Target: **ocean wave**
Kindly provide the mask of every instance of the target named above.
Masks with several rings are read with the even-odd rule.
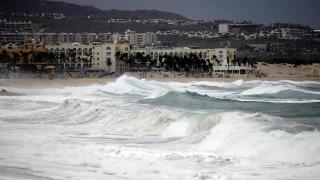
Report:
[[[320,162],[319,154],[320,154],[320,143],[316,143],[320,141],[320,132],[315,128],[298,132],[294,131],[294,126],[288,124],[288,122],[280,124],[282,120],[275,117],[258,114],[249,114],[237,112],[233,112],[231,113],[226,113],[220,114],[220,123],[213,127],[210,132],[199,144],[198,148],[214,152],[223,155],[233,157],[242,157],[264,159],[287,162]],[[304,127],[307,129],[310,127]]]
[[[164,83],[159,82],[155,81],[140,80],[136,78],[124,75],[120,77],[114,82],[112,82],[104,86],[101,90],[111,93],[118,94],[132,94],[150,97],[151,98],[160,96],[171,90],[172,90],[172,88]]]
[[[230,95],[240,95],[245,96],[265,94],[273,94],[285,91],[301,92],[303,93],[320,95],[319,88],[319,82],[307,81],[291,81],[287,80],[273,81],[266,81],[256,80],[250,81],[238,80],[231,82],[212,82],[204,81],[184,83],[172,82],[162,82],[151,80],[140,80],[136,78],[125,75],[123,75],[114,82],[111,82],[105,85],[94,85],[79,87],[67,87],[59,85],[48,87],[19,87],[8,85],[1,85],[0,88],[6,89],[11,92],[29,95],[87,95],[94,94],[100,91],[115,94],[131,94],[140,95],[149,98],[156,98],[164,95],[170,91],[180,92],[184,92],[188,91],[217,98],[226,97]],[[313,90],[308,87],[316,87],[316,90]]]
[[[158,134],[163,138],[171,139],[178,142],[174,144],[189,143],[198,150],[209,152],[223,157],[234,158],[253,158],[259,160],[267,159],[271,161],[280,162],[295,162],[316,163],[320,162],[319,153],[320,155],[320,131],[315,127],[288,121],[282,118],[259,113],[246,113],[238,111],[234,112],[223,112],[193,111],[189,112],[183,111],[174,111],[166,109],[158,108],[156,109],[148,109],[138,113],[133,119],[129,118],[115,126],[126,130],[130,129],[137,134]]]
[[[287,91],[300,92],[314,94],[320,95],[320,92],[311,91],[302,89],[292,85],[286,84],[276,84],[276,85],[268,83],[266,83],[258,86],[256,86],[250,89],[248,89],[240,93],[240,95],[247,95],[245,96],[252,95],[269,94],[273,94],[278,93],[283,91]]]

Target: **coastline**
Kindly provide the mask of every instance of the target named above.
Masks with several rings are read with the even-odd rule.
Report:
[[[247,75],[234,74],[227,78],[211,77],[202,77],[198,73],[198,77],[188,77],[181,75],[177,73],[171,73],[171,74],[167,72],[163,73],[159,72],[133,72],[125,73],[125,75],[137,78],[138,79],[144,79],[150,81],[152,80],[164,82],[178,82],[185,83],[199,81],[224,82],[231,82],[239,80],[250,81],[254,80],[269,81],[289,80],[296,81],[313,81],[320,82],[320,65],[319,63],[308,65],[303,65],[295,66],[291,64],[268,64],[259,62],[256,67],[256,71],[267,76],[258,77],[251,75],[245,74]],[[103,78],[79,78],[57,79],[49,79],[45,78],[33,79],[0,79],[1,83],[9,84],[17,86],[81,86],[86,86],[95,84],[98,85],[104,85],[108,83],[116,81],[118,77],[112,76],[108,76]],[[0,92],[3,95],[9,92]]]
[[[53,85],[74,86],[83,86],[95,84],[100,85],[104,85],[108,83],[116,81],[117,77],[109,77],[107,78],[90,78],[68,79],[2,79],[2,83],[3,82],[19,86],[26,86],[49,85]],[[145,78],[139,78],[135,76],[127,75],[139,79],[144,79],[148,81],[152,81],[152,80],[156,81],[167,82],[180,82],[185,83],[199,81],[223,82],[231,82],[239,80],[250,81],[257,80],[268,81],[290,80],[295,81],[313,81],[320,82],[320,77],[289,77],[291,76],[265,77],[261,78],[255,77],[240,77],[218,78],[194,78],[182,77],[178,77],[158,78],[160,77],[152,78],[149,77]]]
[[[117,81],[117,77],[108,77],[106,78],[94,78],[62,79],[0,79],[0,85],[5,84],[9,84],[10,86],[23,87],[58,87],[62,86],[67,87],[75,87],[95,85],[105,85],[109,83]],[[149,81],[170,82],[174,82],[185,83],[206,81],[209,82],[228,82],[226,83],[237,81],[237,80],[250,81],[258,80],[263,81],[278,81],[282,80],[297,81],[307,81],[320,82],[320,77],[295,77],[297,76],[291,77],[280,76],[257,78],[259,77],[246,77],[244,76],[240,77],[218,78],[199,78],[177,77],[172,77],[162,78],[158,77],[154,78],[139,78],[136,76],[132,76],[132,74],[125,74],[132,77],[136,77],[138,79],[143,79]],[[22,94],[20,94],[11,92],[4,89],[0,89],[0,96],[18,96]]]

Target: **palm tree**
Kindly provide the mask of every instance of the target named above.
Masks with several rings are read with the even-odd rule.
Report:
[[[24,65],[29,63],[28,62],[29,53],[25,52],[22,52],[23,63]]]
[[[245,56],[246,57],[243,57],[241,61],[244,66],[247,66],[248,60],[249,59]]]
[[[62,64],[63,62],[63,66],[65,70],[66,68],[66,61],[67,57],[65,53],[64,52],[60,54],[60,59]]]
[[[208,69],[210,75],[212,75],[213,69],[213,63],[211,63],[209,59],[207,59]]]
[[[219,62],[220,64],[219,60],[218,60],[216,55],[212,55],[214,56],[211,58],[214,58],[212,59],[216,61],[218,66],[219,66]]]
[[[2,58],[1,58],[3,63],[9,63],[8,60],[10,59],[7,51],[5,50],[3,50],[2,53]]]
[[[19,61],[21,57],[19,53],[15,52],[13,52],[13,57],[11,63],[11,67],[14,63],[15,64]]]
[[[112,64],[110,57],[109,59],[108,57],[106,63],[110,71],[111,71],[111,68],[110,68]]]

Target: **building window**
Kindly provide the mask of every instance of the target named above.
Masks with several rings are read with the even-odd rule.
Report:
[[[111,56],[111,52],[107,52],[106,54],[107,56]]]
[[[109,47],[107,47],[106,50],[111,50],[111,48]]]
[[[99,58],[97,58],[97,61],[99,61]]]
[[[99,55],[99,52],[97,52],[97,55]]]

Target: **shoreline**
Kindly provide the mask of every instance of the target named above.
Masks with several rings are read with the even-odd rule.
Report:
[[[89,78],[67,79],[0,79],[0,82],[5,83],[21,86],[26,86],[49,85],[55,85],[60,86],[58,85],[71,86],[82,86],[95,84],[100,85],[104,85],[108,83],[116,81],[118,77],[110,77],[106,78]],[[301,81],[311,81],[320,82],[320,77],[266,77],[262,78],[252,77],[240,77],[218,78],[198,78],[178,77],[174,77],[162,78],[158,77],[154,78],[140,78],[130,75],[126,75],[130,77],[134,77],[141,80],[143,79],[149,81],[172,82],[178,82],[185,83],[198,81],[198,82],[202,81],[217,82],[233,82],[238,80],[249,81],[257,80],[266,81],[278,81],[282,80]]]
[[[11,86],[22,87],[36,87],[40,88],[45,87],[76,87],[96,85],[100,85],[102,86],[112,82],[114,82],[118,79],[115,77],[110,77],[106,78],[90,78],[68,79],[0,79],[0,87],[7,84]],[[207,82],[224,82],[228,83],[233,82],[238,80],[249,81],[259,80],[262,81],[278,81],[282,80],[297,81],[303,82],[304,81],[320,82],[320,77],[270,77],[260,78],[250,77],[246,77],[238,78],[240,77],[220,78],[198,78],[176,77],[162,78],[156,77],[158,78],[136,78],[141,80],[143,79],[147,81],[171,82],[185,83],[206,81]],[[0,96],[18,96],[23,94],[15,93],[8,91],[3,87],[0,91]],[[130,77],[134,77],[135,76],[126,75]]]
[[[296,66],[292,64],[269,64],[260,62],[256,65],[256,69],[257,74],[230,74],[229,73],[230,77],[218,77],[218,74],[214,74],[213,77],[207,77],[207,73],[196,73],[191,77],[186,77],[183,73],[173,72],[126,72],[125,75],[139,79],[151,80],[165,82],[180,82],[184,83],[196,81],[228,82],[232,82],[238,80],[250,81],[254,80],[269,81],[290,80],[295,81],[313,81],[320,82],[320,63],[316,63],[308,65],[302,65]],[[69,78],[65,79],[61,78],[53,79],[49,79],[49,76],[42,76],[42,78],[32,78],[0,79],[0,85],[2,81],[3,82],[20,86],[35,86],[48,85],[79,86],[83,86],[95,84],[100,85],[104,85],[110,82],[114,81],[118,78],[113,75],[100,78],[93,77],[73,78]],[[37,76],[33,76],[35,74],[30,74],[31,76],[25,76],[28,77],[39,77]],[[257,77],[256,75],[260,75],[262,77]]]

